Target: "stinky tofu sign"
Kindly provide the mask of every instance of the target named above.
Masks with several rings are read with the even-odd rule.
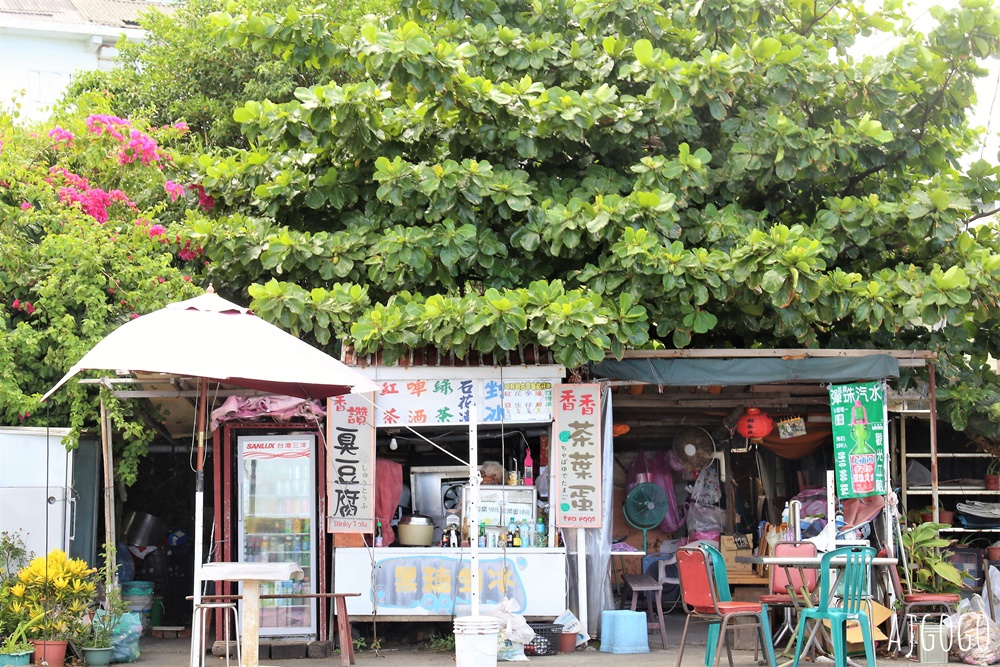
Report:
[[[557,503],[556,525],[560,527],[601,527],[600,508],[601,504],[600,387],[595,384],[563,384],[556,387],[555,418],[554,419]]]
[[[490,423],[547,422],[552,421],[554,380],[541,379],[507,380],[462,379],[378,380],[380,387],[376,400],[379,407],[373,416],[375,426],[434,426],[468,424],[474,404],[477,412],[477,423]],[[332,398],[332,405],[347,401],[345,395]]]
[[[372,533],[375,529],[375,425],[373,419],[373,394],[347,394],[329,399],[328,412],[327,469],[327,530],[332,533],[343,532],[361,532]]]

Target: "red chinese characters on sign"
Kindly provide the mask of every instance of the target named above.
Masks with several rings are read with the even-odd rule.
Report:
[[[329,532],[373,532],[375,527],[375,499],[374,488],[375,448],[375,424],[371,417],[374,411],[372,407],[373,395],[346,394],[329,399],[328,413],[327,500],[327,528]]]
[[[554,452],[556,479],[556,525],[562,527],[601,527],[601,477],[600,385],[582,384],[558,385],[556,391],[554,432],[556,437]]]

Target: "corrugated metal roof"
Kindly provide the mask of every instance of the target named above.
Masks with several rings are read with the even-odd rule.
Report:
[[[76,8],[90,23],[123,27],[138,27],[139,14],[145,10],[153,3],[137,0],[70,0]]]
[[[168,9],[164,4],[147,0],[0,0],[0,15],[7,14],[22,16],[29,16],[35,19],[62,23],[89,24],[122,28],[138,28],[139,14],[154,4],[162,10]]]

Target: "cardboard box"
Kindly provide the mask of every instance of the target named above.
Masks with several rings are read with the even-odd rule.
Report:
[[[735,535],[722,535],[720,538],[720,550],[724,557],[727,566],[727,570],[730,574],[735,573],[752,574],[754,571],[754,566],[749,563],[740,563],[736,561],[737,556],[754,556],[752,535],[748,534],[737,534]]]
[[[879,627],[894,614],[887,607],[871,600],[867,600],[867,613],[872,629],[872,635],[873,643],[887,639],[886,635]],[[864,653],[863,636],[860,626],[856,621],[849,621],[846,633],[848,655],[858,655]]]

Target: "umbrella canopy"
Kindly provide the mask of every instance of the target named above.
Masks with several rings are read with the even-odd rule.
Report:
[[[47,399],[73,376],[84,370],[117,370],[140,371],[202,378],[269,393],[306,398],[322,398],[351,392],[371,392],[379,389],[375,383],[334,358],[253,314],[249,311],[209,291],[201,296],[175,303],[126,323],[107,336],[86,354],[42,399]]]

